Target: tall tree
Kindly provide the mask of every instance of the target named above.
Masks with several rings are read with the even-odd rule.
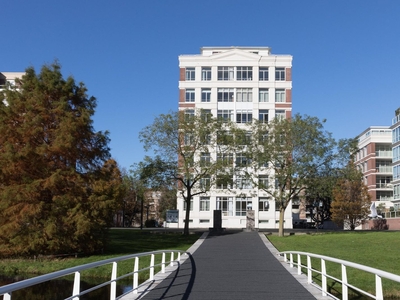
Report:
[[[189,234],[190,205],[194,196],[207,193],[215,184],[216,180],[225,179],[225,174],[233,170],[227,166],[233,161],[219,159],[226,153],[231,153],[230,136],[225,129],[225,123],[220,122],[205,111],[186,110],[159,115],[152,124],[144,128],[140,133],[140,138],[146,150],[153,149],[156,156],[145,161],[144,172],[144,177],[151,178],[152,182],[162,182],[173,181],[176,185],[179,194],[184,200],[186,208],[185,217],[184,234]],[[211,155],[216,151],[220,156]]]
[[[120,195],[118,191],[120,179],[119,171],[114,161],[110,160],[108,132],[94,132],[92,117],[95,111],[96,99],[87,95],[87,89],[83,83],[76,84],[72,77],[62,78],[60,64],[44,65],[37,75],[34,68],[28,68],[24,76],[16,82],[16,87],[9,87],[0,96],[0,256],[15,255],[52,254],[78,252],[91,252],[101,249],[104,245],[104,229],[110,224],[111,212]]]
[[[240,170],[247,172],[247,176],[252,179],[254,185],[268,194],[275,200],[275,204],[280,213],[279,222],[279,236],[284,236],[284,215],[286,209],[293,199],[299,198],[311,179],[316,177],[320,170],[325,168],[332,161],[335,142],[330,133],[323,130],[323,123],[319,119],[315,117],[295,115],[293,118],[287,119],[276,118],[267,123],[259,122],[254,122],[248,130],[252,132],[254,137],[251,144],[248,148],[248,157],[250,157],[252,162],[251,168]],[[269,180],[259,180],[254,174],[266,177]]]
[[[357,169],[352,160],[350,160],[349,164],[343,171],[343,175],[338,181],[333,190],[333,200],[331,209],[333,221],[338,225],[348,229],[353,230],[358,226],[367,218],[371,201],[367,186],[363,183],[362,173]]]

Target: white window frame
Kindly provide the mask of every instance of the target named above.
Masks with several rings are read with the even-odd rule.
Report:
[[[269,102],[269,89],[265,88],[267,89],[259,89],[259,102]]]
[[[263,123],[268,123],[269,114],[269,110],[265,109],[260,109],[259,112],[259,121]]]
[[[275,70],[275,80],[278,81],[285,81],[286,75],[285,77],[286,72],[285,67],[276,67]]]
[[[237,110],[236,113],[236,123],[242,123],[240,124],[251,123],[252,121],[252,110]]]
[[[195,102],[195,89],[185,89],[185,102]]]
[[[275,92],[275,102],[281,103],[285,103],[286,101],[286,93],[285,89],[276,89]]]
[[[209,88],[202,88],[201,91],[201,102],[210,102],[211,100],[211,89]]]
[[[210,211],[210,197],[200,197],[199,204],[199,210],[202,211]]]
[[[216,202],[216,208],[217,210],[221,210],[223,216],[233,216],[233,197],[217,197]]]
[[[217,91],[217,101],[220,102],[233,102],[234,100],[234,89],[232,88],[218,88]]]
[[[195,81],[195,68],[193,67],[186,67],[185,70],[185,80],[188,81]]]
[[[267,67],[259,67],[259,81],[269,81],[269,68]]]
[[[236,91],[236,101],[239,102],[253,102],[253,92],[252,88],[237,88]]]
[[[242,67],[237,67],[236,70],[236,79],[239,81],[251,81],[253,76],[253,68],[250,66],[244,66]]]
[[[226,66],[222,67],[218,67],[217,70],[218,77],[218,81],[230,81],[234,80],[234,76],[235,72],[234,67]]]
[[[202,78],[201,76],[202,81],[211,81],[212,77],[212,74],[211,67],[202,67]]]

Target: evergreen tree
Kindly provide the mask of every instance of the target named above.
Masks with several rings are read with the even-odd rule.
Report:
[[[70,253],[75,252],[92,252],[103,248],[104,229],[109,225],[111,211],[119,197],[120,177],[118,168],[113,160],[110,160],[108,132],[94,132],[92,117],[95,111],[96,99],[87,95],[87,89],[83,83],[76,84],[72,77],[63,80],[59,64],[55,63],[49,66],[44,66],[38,75],[31,66],[20,80],[16,80],[16,86],[7,88],[0,96],[0,256]]]

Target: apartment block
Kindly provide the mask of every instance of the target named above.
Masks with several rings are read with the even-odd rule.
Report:
[[[392,120],[391,131],[392,129],[392,147],[393,157],[392,161],[393,173],[393,179],[392,183],[393,189],[393,202],[395,210],[398,211],[400,210],[400,109],[395,110],[395,116]]]
[[[0,72],[0,90],[4,89],[5,85],[8,83],[12,85],[15,85],[15,80],[16,78],[20,78],[26,73],[22,72]]]
[[[292,55],[272,55],[270,47],[204,47],[200,49],[200,54],[179,56],[179,67],[180,71],[179,86],[179,110],[191,110],[202,109],[208,111],[215,117],[229,119],[241,127],[255,119],[267,122],[275,117],[290,118],[292,113]],[[250,207],[255,213],[255,228],[278,228],[279,212],[274,201],[265,192],[256,190],[250,186],[242,185],[240,190],[229,192],[225,190],[215,189],[207,193],[194,197],[190,210],[190,226],[194,228],[208,228],[213,226],[213,210],[222,210],[222,228],[246,228],[246,212]],[[184,224],[185,206],[182,198],[178,196],[179,224],[180,228]],[[285,228],[292,228],[292,213],[290,205],[286,210],[285,217]]]
[[[392,204],[393,196],[393,189],[392,182],[393,178],[392,163],[392,129],[388,126],[372,126],[364,130],[358,137],[358,150],[355,163],[363,174],[364,182],[367,186],[372,201],[377,201],[376,206],[382,203],[388,208],[394,204]]]

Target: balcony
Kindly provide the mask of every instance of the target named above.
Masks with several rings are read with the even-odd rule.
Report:
[[[376,188],[385,189],[393,189],[393,185],[391,183],[377,182],[376,184]]]
[[[390,158],[391,160],[392,156],[392,151],[379,150],[375,152],[376,157],[385,158]]]
[[[393,171],[392,166],[377,166],[376,168],[376,172],[379,173],[392,173]]]

